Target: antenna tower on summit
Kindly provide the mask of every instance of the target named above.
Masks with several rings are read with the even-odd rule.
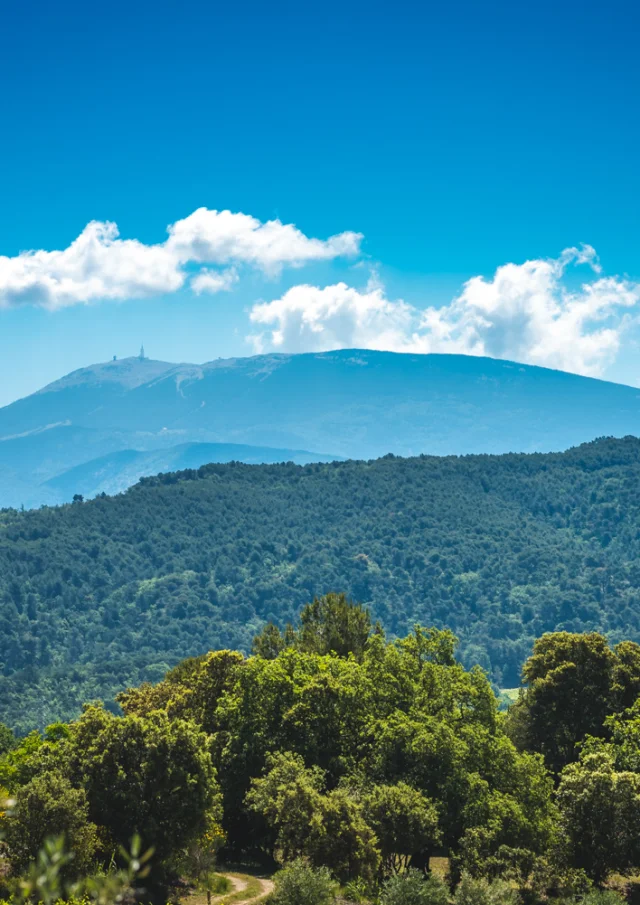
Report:
[[[144,347],[145,346],[141,345],[139,356],[140,361],[145,360],[145,354]]]

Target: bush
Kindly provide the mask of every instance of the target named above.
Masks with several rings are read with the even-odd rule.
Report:
[[[448,891],[446,885],[439,879],[433,876],[425,877],[419,870],[409,870],[406,874],[392,876],[384,885],[380,899],[381,905],[448,905]]]
[[[329,905],[335,901],[336,886],[327,868],[312,868],[305,861],[297,860],[274,875],[275,890],[270,898],[271,905]]]
[[[625,899],[616,891],[609,889],[593,890],[587,893],[582,900],[582,905],[624,905]]]
[[[455,905],[515,905],[517,897],[516,891],[507,882],[500,880],[494,880],[490,883],[486,878],[476,879],[464,872],[456,890],[454,899]],[[602,903],[602,905],[613,905],[613,903]]]

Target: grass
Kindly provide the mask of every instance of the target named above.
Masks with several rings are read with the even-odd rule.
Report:
[[[232,891],[232,885],[230,880],[226,877],[219,874],[214,874],[211,878],[210,893],[213,900],[217,900],[221,896]],[[191,892],[185,897],[181,901],[186,904],[191,905],[206,905],[208,899],[206,885],[201,885],[195,890]]]
[[[429,861],[429,866],[434,875],[443,881],[447,879],[449,868],[449,857],[431,857]]]

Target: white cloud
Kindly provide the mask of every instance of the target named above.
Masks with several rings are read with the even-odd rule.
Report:
[[[284,265],[296,267],[314,261],[328,260],[341,256],[349,256],[358,254],[362,234],[347,232],[331,237],[325,241],[307,237],[293,225],[282,223],[278,220],[263,223],[248,215],[226,211],[221,212],[200,208],[186,218],[178,221],[169,227],[169,238],[166,245],[181,262],[192,261],[206,263],[227,264],[231,262],[243,262],[270,272],[276,272]]]
[[[75,240],[64,250],[23,252],[14,257],[0,256],[0,307],[31,304],[53,309],[96,300],[116,300],[174,292],[184,286],[193,265],[245,265],[258,268],[273,276],[284,266],[298,267],[311,262],[358,254],[362,235],[348,231],[324,240],[307,237],[294,226],[275,220],[264,223],[246,214],[200,208],[189,216],[169,226],[167,241],[154,245],[147,245],[134,239],[121,239],[115,223],[92,221]],[[227,289],[232,270],[221,273],[205,268],[194,276],[192,284],[196,292]]]
[[[278,300],[254,305],[250,315],[252,323],[265,329],[249,337],[256,350],[311,351],[356,347],[408,352],[440,352],[486,355],[599,376],[616,355],[631,309],[640,301],[640,286],[629,281],[603,276],[595,252],[589,245],[565,250],[557,260],[532,260],[520,265],[507,264],[498,268],[492,280],[477,276],[466,283],[460,295],[447,306],[419,309],[401,300],[389,301],[375,277],[362,292],[341,283],[322,289],[307,285],[295,286]],[[595,274],[576,289],[571,289],[565,276],[568,265],[589,265]]]
[[[330,349],[355,347],[400,350],[404,350],[417,314],[416,310],[402,301],[388,301],[382,288],[369,287],[362,292],[343,283],[320,288],[309,285],[298,285],[288,290],[282,298],[268,303],[257,304],[251,309],[250,318],[254,324],[270,326],[271,330],[249,337],[258,351],[269,348],[287,351],[322,351]]]
[[[211,270],[207,268],[203,268],[196,276],[191,279],[190,285],[194,292],[199,295],[203,293],[213,294],[222,291],[229,291],[239,279],[238,274],[235,268],[231,268],[220,271]]]

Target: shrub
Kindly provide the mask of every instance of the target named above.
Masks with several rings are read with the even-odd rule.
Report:
[[[616,891],[609,889],[594,889],[587,893],[582,900],[582,905],[623,905],[625,899]]]
[[[409,870],[406,874],[392,876],[384,885],[380,899],[381,905],[448,905],[448,891],[446,885],[439,879],[433,876],[425,877],[419,870]]]
[[[335,901],[336,886],[327,868],[312,868],[305,862],[301,860],[296,860],[276,874],[274,878],[275,889],[270,899],[271,905],[329,905]]]
[[[472,877],[467,873],[463,873],[461,880],[456,890],[454,899],[455,905],[515,905],[517,893],[507,882],[500,880],[494,880],[490,883],[486,878],[477,879]],[[602,903],[602,905],[613,905],[613,903]]]

